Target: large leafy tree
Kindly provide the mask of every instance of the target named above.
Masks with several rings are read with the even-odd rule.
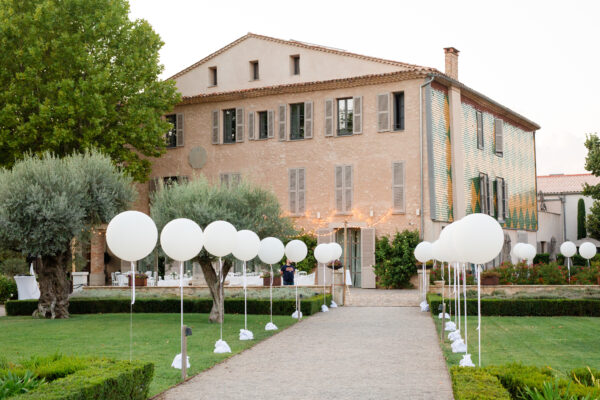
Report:
[[[203,228],[213,221],[222,220],[230,222],[239,230],[246,229],[254,231],[261,238],[273,236],[284,240],[296,234],[290,219],[282,216],[282,211],[275,195],[271,192],[246,182],[230,188],[225,186],[211,185],[205,178],[199,178],[186,184],[176,185],[158,191],[153,195],[151,206],[151,215],[160,231],[170,221],[177,218],[187,218],[193,220]],[[219,266],[216,259],[203,249],[197,257],[213,299],[213,306],[209,318],[210,322],[222,322],[222,316],[220,311],[223,299],[219,289],[223,283],[232,265],[232,258],[225,258],[223,265],[223,274],[220,282],[217,274]]]
[[[587,235],[595,239],[600,240],[600,185],[590,185],[586,183],[584,186],[583,194],[586,196],[590,196],[595,200],[590,209],[590,213],[587,217],[586,225]],[[588,153],[585,163],[585,169],[589,171],[595,176],[600,176],[600,139],[596,133],[587,135],[585,143]]]
[[[46,154],[41,157],[29,156],[15,164],[12,169],[0,169],[0,241],[6,246],[29,256],[38,257],[36,268],[41,293],[36,314],[43,317],[64,318],[69,317],[68,308],[69,282],[67,278],[67,268],[71,260],[71,243],[74,238],[84,239],[92,227],[109,221],[117,213],[126,209],[135,197],[131,178],[119,171],[107,156],[95,152],[59,158]]]
[[[0,166],[10,167],[28,152],[40,155],[47,151],[60,156],[96,149],[110,156],[114,163],[124,165],[126,172],[139,181],[145,180],[151,168],[150,160],[139,156],[159,157],[165,150],[165,135],[171,125],[160,117],[170,111],[180,98],[173,81],[159,81],[158,76],[163,69],[159,62],[159,50],[164,44],[145,20],[130,21],[128,17],[129,6],[126,0],[0,0],[0,117]]]

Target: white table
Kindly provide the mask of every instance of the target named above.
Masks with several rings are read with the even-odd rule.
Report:
[[[159,280],[157,286],[162,287],[179,287],[180,285],[180,280],[178,279],[167,279],[163,280]],[[184,278],[183,281],[183,286],[188,286],[192,279],[190,278]]]
[[[18,295],[18,300],[35,299],[39,299],[40,293],[38,285],[35,276],[15,276],[14,278],[17,285]]]
[[[247,281],[247,286],[263,286],[263,280],[264,279],[259,276],[248,276],[246,277]],[[229,277],[225,280],[227,281],[229,286],[243,286],[243,276],[227,276]]]

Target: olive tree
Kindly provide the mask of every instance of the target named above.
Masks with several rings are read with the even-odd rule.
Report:
[[[73,239],[84,238],[93,226],[107,222],[119,212],[127,208],[135,196],[132,180],[115,167],[110,158],[95,152],[61,158],[46,153],[42,157],[28,156],[14,165],[12,169],[0,169],[0,239],[5,247],[16,250],[28,256],[37,257],[39,261],[36,266],[40,290],[40,297],[35,315],[43,317],[68,318],[69,281],[67,275],[67,268],[71,258],[71,244]]]
[[[213,221],[222,220],[230,222],[239,230],[246,229],[254,231],[261,238],[269,236],[277,237],[283,240],[296,234],[291,219],[282,216],[282,211],[275,195],[269,191],[246,182],[230,188],[225,186],[211,185],[205,178],[200,178],[185,184],[177,184],[159,191],[153,195],[151,206],[151,215],[160,231],[170,221],[177,218],[187,218],[193,220],[203,228]],[[197,257],[213,299],[213,304],[209,318],[210,322],[222,322],[222,316],[220,311],[223,300],[219,289],[233,264],[231,258],[225,258],[223,265],[223,272],[221,282],[218,277],[216,259],[203,249]]]

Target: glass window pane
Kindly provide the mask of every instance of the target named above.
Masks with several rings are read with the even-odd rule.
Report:
[[[166,147],[168,148],[172,148],[176,147],[177,143],[176,136],[176,115],[174,114],[170,114],[172,115],[167,115],[166,118],[167,122],[171,123],[172,125],[171,129],[167,132],[166,137]]]

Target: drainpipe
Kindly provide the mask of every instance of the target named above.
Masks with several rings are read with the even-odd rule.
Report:
[[[424,166],[423,159],[423,116],[422,95],[422,91],[424,87],[428,85],[435,79],[432,75],[427,81],[420,85],[419,96],[419,122],[420,154],[420,217],[420,238],[423,239],[424,237],[424,213],[423,209],[424,205],[424,197],[423,193],[424,189],[424,175],[423,170]]]

